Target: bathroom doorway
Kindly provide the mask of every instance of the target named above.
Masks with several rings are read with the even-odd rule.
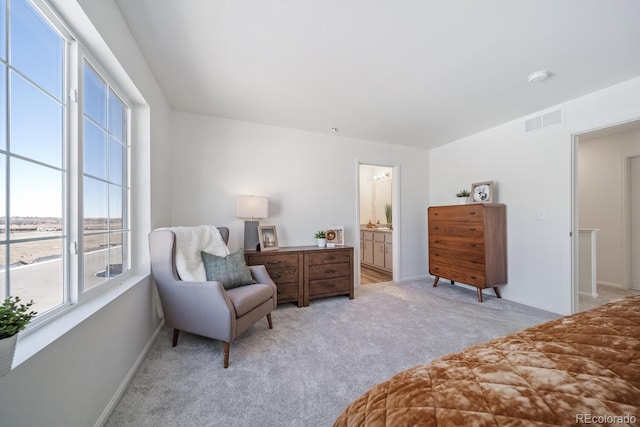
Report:
[[[397,167],[390,165],[385,165],[365,163],[358,163],[358,223],[360,243],[359,248],[359,275],[359,284],[370,284],[393,281],[394,275],[397,243],[398,221],[394,215],[397,211],[397,176]]]

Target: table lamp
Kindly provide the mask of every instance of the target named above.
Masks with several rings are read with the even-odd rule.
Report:
[[[258,230],[259,222],[257,219],[267,218],[268,214],[268,197],[263,196],[243,195],[238,195],[236,202],[236,216],[240,218],[250,219],[244,221],[244,248],[246,249],[259,250],[258,246],[259,242]]]

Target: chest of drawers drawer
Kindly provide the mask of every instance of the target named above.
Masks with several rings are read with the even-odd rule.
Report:
[[[263,251],[265,252],[253,252],[244,254],[247,265],[264,265],[269,275],[276,285],[278,293],[277,295],[278,303],[292,302],[297,303],[299,307],[303,306],[303,282],[302,275],[303,271],[302,262],[303,257],[302,252],[296,252],[282,253]]]
[[[429,234],[435,236],[443,235],[448,236],[480,237],[484,236],[484,225],[480,223],[459,223],[444,221],[436,221],[429,223]]]
[[[476,222],[483,223],[485,218],[485,211],[481,205],[469,204],[471,205],[451,206],[442,206],[428,211],[428,218],[429,222],[436,221],[458,221],[467,223],[472,222]]]

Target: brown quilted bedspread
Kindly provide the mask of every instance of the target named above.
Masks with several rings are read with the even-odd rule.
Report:
[[[640,296],[633,296],[587,311],[564,317],[463,350],[402,372],[375,386],[349,405],[335,422],[334,426],[538,426],[556,425],[563,426],[587,424],[600,425],[640,425]]]

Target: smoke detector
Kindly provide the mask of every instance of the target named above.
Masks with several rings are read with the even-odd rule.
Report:
[[[547,80],[551,75],[550,71],[544,70],[540,70],[530,74],[527,78],[528,82],[531,83],[541,82]]]

